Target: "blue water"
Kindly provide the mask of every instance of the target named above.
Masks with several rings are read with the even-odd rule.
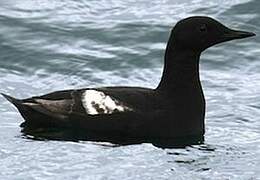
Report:
[[[203,53],[200,66],[202,83],[207,102],[205,143],[201,145],[197,145],[176,149],[161,149],[149,144],[143,144],[115,147],[111,144],[90,142],[36,141],[24,137],[20,131],[19,124],[24,120],[12,105],[0,96],[0,179],[45,179],[80,179],[84,180],[127,179],[135,180],[140,179],[220,179],[251,180],[260,179],[260,20],[260,0],[232,0],[228,1],[218,0],[156,0],[152,1],[146,0],[135,1],[131,0],[103,0],[99,1],[69,0],[10,0],[0,2],[0,91],[21,98],[29,97],[63,89],[113,85],[129,85],[134,86],[157,87],[162,71],[164,51],[171,27],[180,19],[193,15],[205,15],[214,17],[230,27],[247,30],[255,32],[258,36],[252,38],[226,43],[212,48]]]

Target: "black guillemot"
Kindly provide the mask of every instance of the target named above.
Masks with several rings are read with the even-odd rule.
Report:
[[[130,142],[151,142],[155,144],[159,144],[165,141],[171,145],[186,140],[191,143],[195,143],[203,138],[205,130],[204,122],[205,114],[205,101],[199,75],[199,62],[201,53],[206,49],[216,44],[231,40],[244,38],[254,36],[254,33],[234,30],[228,28],[212,18],[200,16],[194,16],[182,20],[177,23],[172,30],[166,49],[164,58],[165,62],[162,78],[157,88],[153,89],[138,87],[112,87],[88,88],[53,92],[42,96],[38,96],[21,100],[2,94],[8,100],[16,106],[25,120],[21,125],[28,134],[38,132],[56,130],[69,133],[59,134],[59,138],[78,139],[86,139],[98,141],[107,141],[116,143],[127,144]],[[52,135],[45,133],[46,138],[55,139],[55,135]],[[195,141],[188,141],[194,139]]]

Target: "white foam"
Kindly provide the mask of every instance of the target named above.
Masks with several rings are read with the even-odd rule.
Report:
[[[93,115],[100,114],[111,114],[115,112],[120,112],[129,111],[132,109],[128,107],[123,105],[116,100],[113,99],[109,96],[104,94],[103,92],[95,90],[87,90],[83,93],[82,98],[82,103],[88,115],[89,114]]]

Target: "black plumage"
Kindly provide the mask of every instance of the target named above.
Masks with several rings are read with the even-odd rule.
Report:
[[[165,64],[161,81],[157,88],[153,89],[134,87],[114,87],[92,88],[60,91],[41,96],[20,100],[11,97],[3,94],[4,97],[16,106],[25,120],[22,125],[25,133],[36,135],[41,135],[46,138],[61,139],[85,139],[107,141],[118,143],[145,142],[151,142],[160,144],[165,142],[170,145],[176,145],[177,143],[195,143],[202,140],[204,133],[205,101],[200,81],[199,72],[199,61],[201,53],[209,47],[222,42],[253,36],[255,34],[248,32],[231,30],[217,21],[208,17],[197,16],[184,19],[178,22],[172,30],[167,46],[165,54]]]

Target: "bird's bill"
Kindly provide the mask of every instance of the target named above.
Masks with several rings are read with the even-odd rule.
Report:
[[[226,32],[223,36],[223,41],[227,41],[237,39],[241,39],[254,36],[256,35],[255,33],[243,31],[238,30],[228,29],[228,31],[226,31]]]

